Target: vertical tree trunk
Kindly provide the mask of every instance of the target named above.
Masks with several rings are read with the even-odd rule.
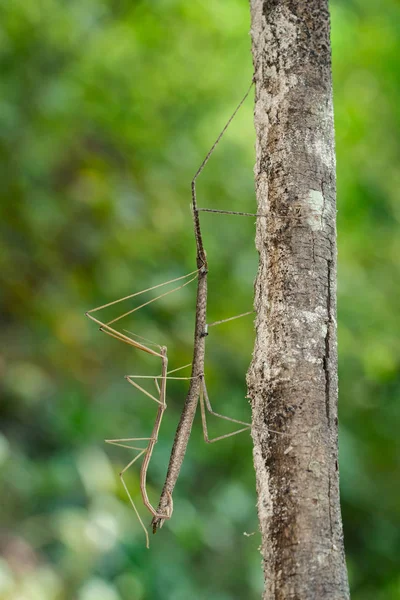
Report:
[[[265,583],[264,599],[297,600],[335,600],[349,598],[340,512],[337,454],[337,395],[335,166],[328,0],[251,0],[253,54],[256,86],[255,125],[257,138],[255,172],[258,212],[267,216],[257,220],[256,244],[259,254],[259,268],[255,286],[256,338],[253,360],[248,373],[248,385],[253,411],[254,462],[256,473]]]

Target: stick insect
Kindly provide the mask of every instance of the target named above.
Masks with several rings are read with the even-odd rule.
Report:
[[[140,472],[140,487],[143,503],[152,515],[152,528],[154,534],[173,514],[173,491],[179,475],[188,443],[198,402],[200,406],[204,439],[208,444],[250,430],[251,424],[222,415],[213,411],[207,391],[204,372],[205,354],[205,343],[209,327],[252,314],[252,311],[213,323],[208,325],[206,320],[207,304],[207,284],[208,264],[203,242],[199,215],[201,211],[215,213],[257,217],[263,215],[197,207],[196,181],[208,162],[217,145],[240,108],[248,97],[254,82],[254,80],[231,116],[198,169],[191,183],[192,199],[191,205],[195,236],[197,269],[188,274],[90,310],[86,314],[104,333],[160,360],[161,364],[161,375],[153,378],[157,393],[152,394],[139,384],[136,380],[149,378],[146,376],[129,375],[125,378],[133,386],[147,396],[158,405],[155,421],[150,438],[129,438],[106,440],[107,443],[136,451],[137,455],[124,467],[120,474],[122,484],[146,537],[146,546],[150,547],[148,533],[123,476],[129,468],[143,456],[143,460]],[[167,347],[158,345],[125,330],[120,331],[115,324],[119,321],[153,302],[190,284],[197,279],[196,309],[193,360],[189,365],[168,371]],[[175,436],[165,481],[157,508],[152,505],[148,497],[147,488],[147,473],[154,448],[157,442],[162,420],[166,407],[166,391],[168,379],[189,379],[189,387]],[[179,284],[175,287],[107,322],[101,320],[94,314],[143,294],[174,283]],[[237,430],[211,439],[208,434],[206,416],[206,411],[214,416],[242,426]],[[191,377],[179,377],[174,375],[180,370],[191,366]],[[147,444],[144,448],[136,446],[137,442],[143,442]]]

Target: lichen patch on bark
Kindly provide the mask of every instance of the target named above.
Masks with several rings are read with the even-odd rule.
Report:
[[[308,196],[307,201],[310,211],[308,218],[308,223],[313,231],[317,231],[323,228],[324,224],[322,219],[323,215],[324,204],[325,204],[323,193],[320,191],[311,189]]]

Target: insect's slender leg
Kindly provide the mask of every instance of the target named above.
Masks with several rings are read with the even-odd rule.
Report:
[[[140,515],[138,511],[131,495],[124,479],[124,473],[143,455],[146,451],[146,449],[140,452],[120,473],[119,475],[123,486],[136,515],[139,522],[145,534],[146,540],[146,548],[149,549],[149,536],[146,528]]]
[[[200,390],[200,405],[204,439],[206,443],[212,443],[232,436],[249,430],[251,428],[251,424],[219,414],[212,410],[211,403],[210,403],[204,379],[203,377],[202,384]],[[245,425],[245,427],[239,429],[224,435],[214,438],[210,439],[208,435],[207,423],[206,418],[206,407],[210,414],[219,418],[238,424]]]
[[[161,424],[163,413],[167,407],[166,402],[166,390],[167,368],[168,363],[166,347],[161,347],[162,368],[161,383],[161,387],[158,383],[158,378],[154,378],[159,395],[158,399],[131,379],[135,376],[125,376],[128,381],[143,393],[159,404],[159,408],[157,412],[156,419],[151,437],[143,438],[122,438],[110,440],[106,440],[106,442],[120,447],[137,450],[138,453],[119,474],[124,488],[141,526],[145,532],[146,540],[146,547],[149,548],[149,537],[145,526],[140,516],[124,478],[125,473],[140,457],[144,456],[140,474],[140,486],[142,498],[145,505],[154,517],[166,519],[170,518],[173,508],[172,497],[169,497],[170,501],[165,513],[161,514],[155,510],[149,500],[146,486],[147,472],[154,447],[158,439],[158,434]],[[146,448],[140,448],[127,444],[138,441],[148,441]]]
[[[120,447],[136,450],[139,452],[119,474],[121,481],[141,526],[145,533],[146,539],[146,547],[149,548],[149,538],[148,533],[130,492],[124,478],[125,472],[140,458],[144,455],[144,459],[142,465],[140,473],[140,486],[142,498],[145,505],[153,516],[165,519],[170,518],[172,511],[172,503],[171,501],[165,514],[158,513],[151,504],[148,497],[146,485],[147,473],[148,468],[154,447],[157,441],[163,413],[166,408],[166,389],[167,367],[168,363],[167,354],[167,349],[162,346],[161,351],[162,365],[161,386],[159,386],[157,378],[155,378],[156,386],[159,393],[159,398],[155,397],[142,387],[132,380],[132,376],[126,376],[127,381],[153,400],[159,405],[153,430],[151,437],[143,438],[121,438],[110,440],[106,440],[106,442]],[[131,442],[136,442],[139,441],[148,441],[146,448],[139,448],[135,446],[127,445]]]
[[[139,522],[145,534],[146,540],[146,547],[149,548],[149,538],[148,533],[131,495],[124,479],[124,474],[136,461],[140,459],[142,455],[146,452],[147,446],[145,449],[131,446],[120,442],[147,441],[151,438],[123,438],[121,439],[110,440],[106,440],[105,439],[106,443],[112,444],[117,446],[134,450],[138,451],[138,453],[123,469],[119,474],[122,484],[126,492],[129,499],[130,503],[133,508]]]
[[[158,399],[147,391],[146,389],[142,387],[138,384],[128,375],[126,375],[125,378],[130,384],[139,390],[157,403],[161,405],[163,405],[163,404],[162,400]]]
[[[166,347],[161,348],[162,369],[159,399],[157,400],[149,394],[146,394],[154,399],[159,405],[151,437],[145,452],[140,474],[140,486],[144,504],[155,518],[169,519],[172,514],[172,503],[169,502],[165,513],[161,514],[152,505],[148,497],[146,484],[147,476],[147,472],[150,462],[155,444],[157,443],[159,430],[161,425],[163,414],[166,409],[166,391],[167,369],[168,364],[167,351]],[[135,385],[131,378],[129,382]],[[136,387],[140,388],[136,383]]]
[[[246,422],[222,415],[214,411],[213,411],[209,398],[206,387],[205,381],[203,379],[203,385],[205,404],[209,413],[215,416],[226,420],[235,423],[244,425],[251,428],[251,424]]]
[[[168,377],[167,375],[166,379],[189,380],[192,378],[190,377]],[[157,377],[156,377],[154,378],[153,378],[155,385],[159,394],[161,393],[160,388]],[[172,371],[169,371],[172,373],[177,371],[188,366],[189,365],[185,365],[185,367],[181,367]]]
[[[255,314],[255,310],[251,310],[253,311],[248,311],[222,320],[216,321],[212,323],[207,324],[208,328],[226,323],[227,322],[235,320],[244,317],[254,314]]]
[[[156,378],[154,378],[154,382],[157,389],[159,395],[161,394],[160,385],[159,387],[158,379]]]
[[[119,340],[138,349],[157,357],[162,357],[161,353],[157,352],[150,348],[140,343],[126,335],[111,327],[106,323],[104,323],[90,314],[86,313],[88,317],[100,326],[100,330],[114,338]]]
[[[110,439],[106,439],[105,442],[106,443],[117,446],[125,448],[132,449],[145,452],[146,448],[139,448],[129,445],[127,445],[127,443],[137,441],[147,441],[147,442],[151,439],[147,437],[145,438],[126,438]]]
[[[215,412],[212,408],[207,391],[205,381],[203,377],[200,393],[200,404],[202,421],[204,438],[207,444],[241,433],[250,429],[251,427],[251,423],[244,422]],[[206,412],[205,407],[209,413],[221,419],[245,426],[245,427],[230,433],[211,439],[209,438],[208,434],[206,418]],[[250,315],[255,313],[253,311],[250,311],[208,324],[207,328],[215,326]]]
[[[165,296],[170,294],[190,284],[197,278],[198,269],[188,274],[143,290],[93,309],[86,312],[86,316],[99,325],[100,325],[100,330],[117,339],[155,356],[162,357],[160,353],[155,351],[141,343],[134,340],[130,337],[111,327],[110,325],[154,302]],[[102,322],[91,314],[102,310],[144,293],[178,281],[186,279],[191,278],[182,284],[142,304],[107,322]],[[162,348],[156,345],[160,349]]]
[[[215,209],[207,208],[198,208],[199,213],[200,212],[205,212],[221,214],[234,215],[238,216],[257,217],[266,217],[267,215],[260,214],[256,213],[240,212]]]
[[[206,407],[208,412],[214,416],[235,423],[245,425],[246,427],[225,435],[215,438],[211,440],[205,440],[209,443],[223,439],[244,431],[251,429],[251,424],[246,422],[222,415],[213,411],[209,398],[204,379],[203,384],[204,398],[203,403]],[[286,433],[272,429],[268,429],[269,432],[274,433],[278,435],[284,435]],[[205,428],[205,432],[207,432],[207,428]]]
[[[182,366],[178,368],[171,370],[167,372],[167,375],[169,375],[176,372],[192,366],[192,363],[188,363],[188,364]]]

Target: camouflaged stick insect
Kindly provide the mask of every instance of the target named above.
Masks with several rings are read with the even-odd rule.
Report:
[[[198,208],[196,196],[196,181],[226,130],[249,94],[254,82],[253,82],[230,118],[197,171],[192,181],[192,210],[196,247],[197,269],[188,274],[130,295],[88,311],[86,315],[100,326],[100,330],[114,338],[153,356],[161,361],[161,375],[155,377],[134,375],[125,376],[128,382],[159,405],[151,436],[146,438],[123,438],[105,441],[108,443],[133,450],[138,453],[120,473],[121,480],[133,508],[146,537],[146,546],[149,547],[149,535],[124,479],[124,474],[133,464],[143,456],[140,477],[140,487],[143,503],[152,515],[153,534],[172,516],[173,508],[172,494],[182,465],[198,403],[200,403],[204,439],[209,444],[232,436],[250,429],[251,424],[222,415],[213,411],[208,395],[204,376],[205,342],[209,327],[217,325],[255,313],[251,311],[210,324],[206,323],[208,265],[202,238],[199,213],[206,212],[244,216],[260,217],[265,216],[252,213],[227,211],[215,209]],[[125,330],[119,331],[114,324],[151,303],[190,284],[197,278],[196,314],[193,358],[192,363],[167,372],[168,359],[166,346],[161,346]],[[157,442],[163,415],[166,408],[166,391],[168,379],[190,380],[189,388],[174,440],[166,478],[157,509],[151,503],[148,497],[146,485],[147,473],[154,447]],[[103,322],[92,314],[159,288],[183,280],[182,284],[128,311],[108,322]],[[206,412],[217,417],[242,426],[238,430],[210,439],[207,431]],[[153,395],[137,383],[136,379],[154,379],[157,395]],[[191,377],[171,377],[171,374],[190,366],[192,366]],[[131,444],[136,442],[147,442],[145,449]]]
[[[240,108],[247,98],[252,88],[254,80],[252,80],[251,85],[224,127],[195,174],[191,184],[192,196],[192,211],[196,248],[196,258],[198,270],[198,281],[196,303],[196,313],[191,380],[185,402],[175,436],[165,481],[158,506],[158,512],[162,515],[168,508],[180,471],[186,451],[197,406],[200,399],[204,439],[209,443],[217,440],[210,440],[208,436],[205,414],[204,399],[207,410],[215,416],[244,426],[243,428],[220,437],[218,439],[222,439],[250,429],[250,424],[223,416],[213,412],[208,397],[205,382],[204,370],[205,354],[205,341],[208,334],[208,326],[206,321],[207,303],[207,282],[208,266],[206,254],[203,243],[199,214],[202,210],[213,212],[217,209],[202,209],[198,207],[196,193],[196,181],[206,165],[219,142]],[[162,526],[166,519],[162,516],[154,515],[152,520],[153,534]],[[248,213],[239,213],[244,216],[258,216]],[[236,214],[229,211],[216,211],[231,214]]]

